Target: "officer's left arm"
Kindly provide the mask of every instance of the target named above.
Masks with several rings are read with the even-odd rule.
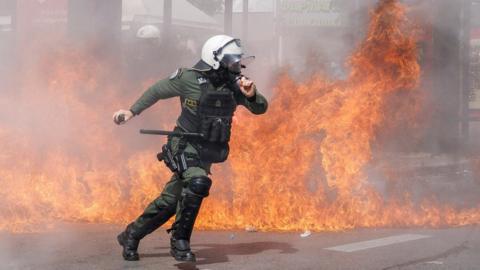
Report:
[[[258,115],[260,114],[264,114],[267,110],[268,106],[268,102],[265,97],[256,90],[256,91],[255,95],[249,98],[240,93],[239,97],[238,98],[238,103],[244,106],[251,112]]]

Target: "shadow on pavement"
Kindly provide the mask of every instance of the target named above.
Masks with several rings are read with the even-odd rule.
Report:
[[[145,258],[160,257],[171,257],[170,253],[166,252],[167,253],[155,253],[139,254],[141,258]]]
[[[228,255],[251,255],[263,252],[269,250],[279,250],[281,254],[288,254],[297,252],[298,250],[292,247],[289,243],[277,242],[253,242],[251,243],[227,244],[203,244],[193,246],[197,259],[197,263],[179,263],[174,265],[183,270],[197,270],[197,265],[202,265],[229,262]],[[171,256],[167,253],[156,253],[152,254],[143,254],[144,257],[160,257]],[[162,249],[165,247],[161,247],[157,249]]]

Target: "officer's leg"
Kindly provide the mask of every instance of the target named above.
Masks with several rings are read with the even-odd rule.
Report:
[[[175,222],[172,228],[171,247],[171,254],[177,261],[195,261],[195,255],[191,252],[190,245],[190,240],[195,221],[200,209],[201,204],[204,198],[208,196],[212,182],[208,176],[205,169],[198,167],[190,167],[183,174],[183,188]]]
[[[152,232],[162,225],[167,221],[175,214],[177,203],[181,193],[183,185],[175,174],[165,186],[160,196],[150,203],[139,217],[133,222],[128,225],[125,231],[120,234],[117,238],[119,242],[123,247],[123,256],[125,260],[138,260],[139,256],[137,252],[139,241],[148,234]]]

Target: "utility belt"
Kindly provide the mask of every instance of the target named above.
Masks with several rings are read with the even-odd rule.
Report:
[[[164,162],[166,165],[172,172],[180,174],[182,173],[191,167],[199,167],[207,169],[206,163],[207,164],[224,162],[228,157],[229,153],[229,147],[228,143],[209,142],[201,139],[187,139],[183,137],[179,137],[178,146],[176,153],[172,148],[172,138],[169,138],[168,143],[162,146],[162,152],[157,154],[157,159]],[[185,152],[188,143],[194,147],[198,154],[195,153]],[[178,131],[182,130],[177,127],[174,131]]]

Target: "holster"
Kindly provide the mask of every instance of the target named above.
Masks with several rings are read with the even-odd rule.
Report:
[[[171,149],[168,144],[166,144],[162,146],[162,152],[161,152],[157,154],[157,158],[159,161],[163,161],[169,169],[173,172],[178,172],[178,167],[177,162],[176,162],[172,152]]]
[[[184,139],[181,139],[177,153],[174,155],[169,143],[162,146],[162,152],[157,154],[157,158],[159,161],[163,161],[166,165],[172,172],[180,174],[180,175],[190,167],[202,167],[202,162],[200,161],[198,156],[190,153],[185,153],[186,142],[182,141]]]

